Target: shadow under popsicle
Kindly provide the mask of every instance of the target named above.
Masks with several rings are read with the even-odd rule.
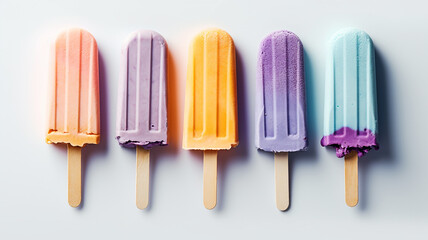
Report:
[[[304,64],[305,84],[306,106],[306,123],[308,143],[308,147],[306,151],[292,152],[288,154],[289,158],[289,195],[290,201],[289,206],[284,212],[288,211],[292,208],[293,200],[294,173],[295,173],[298,167],[297,167],[303,160],[313,162],[318,160],[317,153],[316,149],[320,147],[320,143],[317,137],[317,126],[320,122],[316,113],[319,106],[317,104],[320,100],[315,98],[315,94],[317,90],[315,84],[315,80],[313,72],[312,61],[307,52],[305,48],[303,48],[304,56]]]
[[[301,151],[293,153],[290,153],[292,158],[296,154],[296,158],[308,160],[313,161],[318,161],[316,148],[320,147],[320,139],[317,138],[317,128],[320,123],[319,116],[317,116],[317,108],[320,108],[319,103],[317,106],[317,102],[324,102],[321,100],[315,98],[317,90],[315,84],[316,79],[314,77],[313,70],[312,61],[304,47],[303,49],[304,53],[304,64],[305,84],[306,106],[306,123],[308,143],[308,147],[306,151]]]
[[[82,150],[82,165],[81,169],[82,173],[82,199],[81,203],[77,209],[82,209],[84,205],[85,199],[85,191],[86,175],[90,166],[94,160],[94,156],[100,156],[103,161],[107,159],[108,140],[110,135],[109,134],[108,123],[109,125],[109,118],[108,116],[109,110],[108,106],[110,106],[108,94],[107,73],[104,59],[102,55],[100,50],[98,54],[99,70],[99,80],[100,114],[100,143],[95,145],[91,144],[86,145]]]
[[[360,201],[358,205],[358,210],[364,211],[368,206],[368,187],[370,182],[370,178],[369,174],[370,164],[374,164],[382,162],[389,165],[394,164],[398,161],[395,152],[397,148],[391,140],[394,136],[391,136],[393,132],[391,128],[390,119],[392,119],[390,101],[391,103],[390,88],[388,82],[389,75],[388,77],[387,63],[381,52],[376,47],[375,50],[377,94],[378,110],[378,123],[379,129],[378,138],[379,150],[373,150],[371,151],[359,161],[359,181]]]
[[[248,127],[248,119],[254,116],[252,115],[248,115],[249,101],[247,87],[246,87],[249,83],[247,78],[243,59],[239,51],[235,45],[236,63],[237,87],[238,121],[238,127],[239,145],[235,148],[229,150],[219,151],[218,160],[218,198],[216,210],[222,210],[225,205],[225,200],[228,198],[225,195],[227,183],[229,165],[240,163],[241,164],[248,162],[248,152],[250,147],[254,147],[253,143],[253,139],[248,133]]]
[[[167,98],[168,140],[168,145],[166,146],[155,147],[150,150],[150,179],[149,186],[150,190],[149,197],[149,206],[143,211],[150,211],[154,203],[153,200],[156,193],[156,186],[155,180],[158,162],[168,159],[168,156],[176,156],[181,146],[181,135],[179,105],[180,101],[179,84],[179,78],[175,62],[176,61],[168,47],[167,50]]]

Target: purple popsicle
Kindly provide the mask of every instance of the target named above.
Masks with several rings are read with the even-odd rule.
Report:
[[[120,145],[128,147],[133,147],[137,145],[149,149],[154,146],[167,144],[167,120],[166,97],[166,43],[162,36],[155,32],[151,31],[140,31],[135,33],[127,40],[122,53],[122,74],[120,79],[116,137]]]
[[[264,39],[261,44],[259,54],[257,73],[256,110],[256,147],[264,151],[275,152],[275,174],[276,204],[278,209],[283,211],[287,209],[289,205],[288,162],[288,152],[293,152],[307,149],[307,142],[305,116],[306,109],[304,75],[303,48],[301,41],[294,33],[287,31],[278,31],[271,34]]]
[[[300,40],[294,33],[287,31],[279,31],[271,34],[262,41],[259,54],[257,73],[256,110],[256,147],[265,151],[276,152],[293,152],[306,149],[307,143],[305,116],[306,107],[304,75],[303,48]]]
[[[148,206],[149,198],[149,182],[150,154],[149,149],[154,146],[161,146],[167,144],[167,125],[166,78],[167,76],[166,43],[163,37],[157,33],[152,31],[140,31],[132,34],[126,42],[122,52],[122,71],[119,86],[117,122],[116,137],[120,145],[127,147],[136,147],[137,162],[136,181],[136,204],[139,209],[144,209]]]

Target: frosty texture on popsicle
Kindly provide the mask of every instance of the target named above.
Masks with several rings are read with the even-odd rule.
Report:
[[[141,146],[148,149],[154,146],[167,145],[167,117],[166,84],[167,65],[166,58],[166,42],[160,34],[152,31],[140,31],[132,34],[126,42],[122,51],[122,71],[120,79],[118,101],[117,123],[116,138],[121,145],[128,147]]]
[[[190,48],[186,89],[184,118],[183,139],[183,149],[215,150],[228,149],[238,145],[238,134],[236,88],[235,50],[233,41],[229,34],[222,30],[216,29],[200,32],[194,39]]]
[[[330,56],[328,61],[325,94],[324,119],[324,136],[321,141],[321,146],[332,146],[336,147],[336,156],[342,157],[348,154],[353,150],[357,151],[360,157],[373,148],[378,150],[378,145],[376,137],[378,131],[377,114],[376,84],[375,77],[375,55],[372,41],[368,34],[362,31],[354,29],[347,29],[336,34],[333,38],[331,42]]]
[[[304,75],[303,48],[301,41],[294,33],[287,31],[278,31],[271,34],[264,39],[261,44],[259,53],[257,73],[256,106],[256,147],[265,151],[276,152],[293,152],[306,149],[307,145],[307,140],[305,118],[306,107]]]
[[[50,92],[48,130],[46,138],[46,143],[68,143],[74,146],[78,146],[82,147],[86,144],[98,144],[100,139],[99,95],[98,54],[97,44],[93,36],[85,30],[77,29],[70,29],[60,34],[56,40],[52,58],[50,80]]]

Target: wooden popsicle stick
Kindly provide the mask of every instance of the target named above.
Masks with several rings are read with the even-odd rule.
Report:
[[[276,205],[279,210],[284,211],[289,208],[289,185],[288,152],[279,152],[274,154],[274,158],[275,178],[276,200]]]
[[[217,200],[217,151],[213,151],[209,150],[210,151],[204,151],[203,164],[203,199],[205,208],[212,210],[216,206]]]
[[[150,169],[150,151],[145,149],[141,146],[137,146],[136,149],[136,202],[137,208],[142,209],[147,208],[149,201],[149,191]]]
[[[352,152],[346,155],[345,158],[345,193],[346,203],[349,207],[353,207],[357,205],[358,203],[358,155],[356,151],[352,151]]]
[[[69,144],[67,145],[68,153],[68,202],[71,207],[77,207],[80,205],[81,201],[81,147],[75,147]]]

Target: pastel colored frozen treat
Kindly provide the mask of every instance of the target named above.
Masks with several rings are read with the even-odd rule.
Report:
[[[233,41],[229,34],[222,30],[214,29],[200,32],[194,39],[190,48],[189,57],[185,101],[183,138],[183,149],[212,150],[230,149],[238,144],[238,135],[236,87],[235,50]]]
[[[299,38],[293,33],[288,31],[282,30],[273,33],[264,38],[260,46],[258,60],[257,72],[256,105],[256,130],[255,143],[257,148],[265,151],[274,152],[275,186],[276,192],[276,205],[279,210],[284,211],[289,207],[288,160],[288,152],[295,152],[307,149],[306,118],[305,120],[306,104],[305,93],[303,47]]]
[[[76,28],[65,31],[57,37],[54,48],[52,52],[52,57],[49,95],[50,93],[48,128],[46,139],[46,143],[68,143],[74,146],[78,146],[82,147],[86,144],[98,144],[100,139],[99,93],[98,53],[97,44],[94,38],[89,32]]]
[[[144,30],[133,33],[127,40],[122,50],[122,60],[121,58],[122,69],[119,86],[116,137],[120,145],[130,147],[141,146],[148,149],[154,146],[167,145],[167,113],[166,90],[167,64],[167,47],[166,42],[162,36],[156,32]]]
[[[100,112],[99,89],[98,51],[96,41],[92,35],[86,31],[78,28],[74,28],[63,32],[58,36],[51,52],[51,64],[49,98],[49,110],[48,129],[46,139],[46,143],[67,143],[68,155],[68,201],[71,207],[75,207],[79,206],[81,202],[81,148],[87,144],[97,144],[100,140]]]
[[[194,39],[190,47],[187,76],[184,117],[183,136],[183,149],[196,150],[204,150],[204,172],[203,176],[204,202],[204,206],[208,209],[212,209],[216,206],[217,198],[217,150],[227,150],[238,145],[237,100],[235,58],[235,49],[233,41],[229,34],[222,30],[218,29],[211,29],[199,33]]]
[[[139,209],[143,209],[147,208],[149,201],[149,186],[150,154],[149,149],[155,146],[162,146],[167,145],[167,102],[166,98],[167,68],[167,44],[163,37],[154,31],[142,30],[131,34],[126,41],[122,50],[122,70],[119,82],[118,104],[116,137],[120,145],[127,147],[136,147],[137,168],[136,175],[136,204]]]
[[[375,73],[375,55],[372,41],[368,34],[362,31],[355,29],[347,29],[338,33],[332,38],[330,46],[330,54],[327,64],[327,74],[325,92],[324,119],[324,136],[321,141],[321,146],[332,146],[336,148],[336,153],[337,157],[343,157],[348,154],[353,150],[357,151],[360,157],[372,149],[378,149],[378,145],[376,137],[378,131],[377,112],[376,86]]]
[[[265,151],[276,152],[293,152],[307,149],[307,137],[305,117],[306,107],[304,75],[303,48],[301,41],[294,33],[287,31],[278,31],[269,35],[262,41],[259,52],[257,72],[256,105],[256,135],[255,139],[256,147]]]

